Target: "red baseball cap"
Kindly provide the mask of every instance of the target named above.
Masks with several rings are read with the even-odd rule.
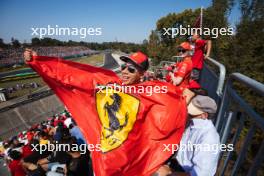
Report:
[[[130,62],[138,67],[144,71],[146,71],[147,70],[149,66],[148,57],[144,54],[143,53],[138,51],[138,52],[132,54],[128,56],[121,56],[120,59],[125,62]]]
[[[191,50],[191,46],[189,42],[184,42],[182,43],[177,47],[185,49],[186,50]]]

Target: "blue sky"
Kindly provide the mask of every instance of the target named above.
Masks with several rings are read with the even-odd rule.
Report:
[[[11,37],[17,38],[21,42],[27,41],[28,43],[31,39],[32,27],[47,27],[47,25],[63,27],[85,27],[102,28],[102,35],[98,36],[88,36],[84,39],[82,39],[78,36],[53,36],[52,38],[63,40],[69,40],[93,42],[116,41],[141,43],[145,39],[147,39],[152,29],[155,29],[156,21],[169,13],[175,12],[177,13],[190,8],[194,9],[202,6],[207,7],[211,5],[211,0],[128,0],[61,0],[0,0],[0,38],[3,38],[5,42],[10,42]],[[231,24],[238,20],[237,10],[230,15]]]

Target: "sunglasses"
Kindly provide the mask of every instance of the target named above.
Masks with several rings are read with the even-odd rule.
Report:
[[[182,53],[186,52],[186,50],[181,48],[180,49],[179,47],[178,52],[182,52]]]
[[[121,68],[122,71],[126,69],[127,68],[130,73],[135,73],[137,70],[133,65],[123,64],[122,63]]]

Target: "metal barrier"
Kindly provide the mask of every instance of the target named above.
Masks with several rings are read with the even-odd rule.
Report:
[[[215,60],[211,58],[207,58],[206,60],[206,64],[204,64],[200,81],[201,86],[207,90],[210,97],[212,97],[219,105],[220,103],[223,91],[224,83],[226,74],[226,70],[224,65]],[[217,71],[214,72],[210,67],[210,65],[217,67]]]
[[[238,175],[239,168],[242,166],[243,162],[246,158],[247,151],[252,142],[254,135],[258,129],[262,135],[263,134],[264,128],[264,118],[259,115],[244,99],[239,96],[237,92],[233,87],[233,82],[235,81],[240,83],[246,86],[250,89],[254,91],[263,97],[264,95],[264,85],[254,80],[239,73],[234,73],[230,75],[230,76],[225,87],[225,90],[222,99],[221,105],[217,116],[216,127],[220,135],[221,143],[224,144],[228,143],[233,144],[234,148],[239,141],[239,145],[240,144],[238,148],[242,148],[238,151],[229,151],[226,153],[221,153],[219,157],[219,164],[218,171],[219,175],[225,175],[227,169],[229,173],[226,175]],[[264,155],[264,140],[259,141],[260,145],[259,149],[255,151],[256,155],[251,163],[245,166],[249,166],[247,175],[250,176],[254,175],[258,175],[257,172],[263,163]],[[240,139],[241,133],[247,131],[243,142],[241,146],[242,139]],[[246,175],[245,170],[244,170],[242,175]],[[233,157],[236,153],[237,157]],[[232,165],[233,161],[235,163]]]

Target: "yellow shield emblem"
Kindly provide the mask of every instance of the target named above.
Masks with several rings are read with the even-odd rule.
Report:
[[[135,124],[137,114],[139,107],[139,100],[132,96],[125,93],[107,89],[96,93],[96,101],[97,111],[102,125],[101,134],[101,152],[107,152],[120,146],[127,138],[129,133],[133,128],[134,122]]]

